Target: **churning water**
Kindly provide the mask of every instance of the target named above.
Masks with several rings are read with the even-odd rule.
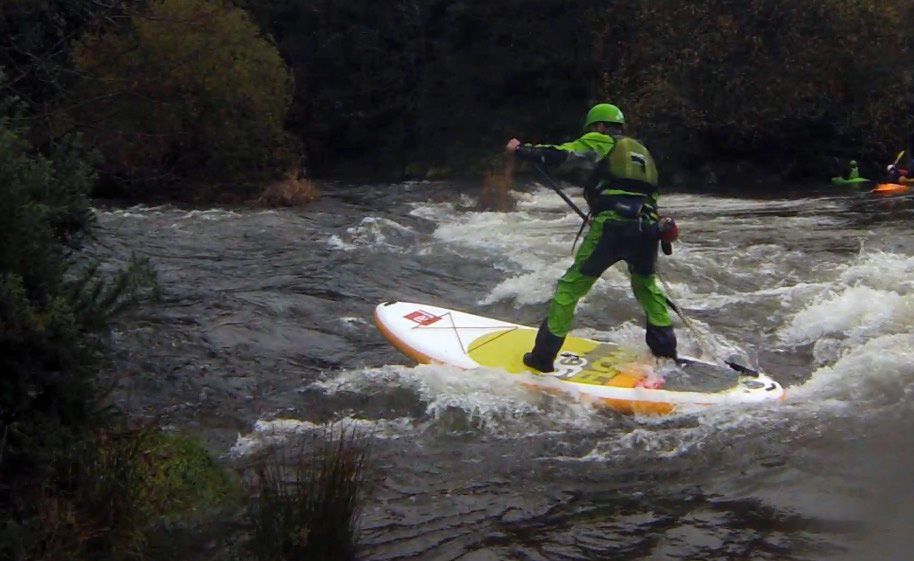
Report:
[[[371,323],[374,306],[385,300],[419,301],[533,326],[543,317],[556,280],[572,260],[571,247],[580,222],[554,193],[536,184],[520,186],[514,213],[476,212],[474,194],[443,183],[328,186],[320,203],[298,210],[135,208],[97,210],[101,231],[95,252],[114,267],[133,252],[151,258],[164,291],[163,301],[121,324],[116,336],[120,399],[138,414],[167,420],[201,434],[230,458],[242,457],[271,442],[294,441],[332,419],[366,428],[374,442],[371,499],[363,515],[362,557],[371,560],[553,560],[908,559],[906,533],[914,518],[909,466],[914,459],[914,395],[914,201],[906,197],[880,198],[865,192],[829,191],[785,198],[667,195],[660,203],[680,224],[681,237],[672,257],[661,256],[660,269],[672,297],[690,315],[698,336],[676,323],[681,352],[700,356],[705,339],[717,354],[763,369],[789,389],[786,402],[723,408],[659,419],[624,416],[525,388],[495,371],[464,373],[442,366],[416,366],[387,343]],[[576,333],[644,350],[642,318],[621,263],[607,272],[577,309]]]

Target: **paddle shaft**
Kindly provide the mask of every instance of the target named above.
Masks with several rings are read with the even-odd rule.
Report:
[[[579,208],[561,189],[550,176],[543,171],[538,165],[532,166],[543,176],[550,188],[552,188],[586,223],[590,223],[590,217]]]

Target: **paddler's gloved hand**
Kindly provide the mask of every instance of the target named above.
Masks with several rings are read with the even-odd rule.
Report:
[[[510,155],[515,156],[520,159],[543,164],[550,166],[557,166],[563,163],[569,155],[565,152],[550,146],[536,146],[529,144],[522,144],[517,138],[511,138],[506,145],[506,152]]]

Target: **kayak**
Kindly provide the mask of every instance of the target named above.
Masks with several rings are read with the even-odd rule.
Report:
[[[860,177],[849,179],[843,177],[837,176],[839,177],[832,177],[831,181],[833,185],[848,186],[858,185],[871,182],[872,181],[866,178]]]
[[[891,194],[907,192],[910,188],[910,186],[906,184],[883,183],[878,185],[871,191],[874,193],[887,194]]]

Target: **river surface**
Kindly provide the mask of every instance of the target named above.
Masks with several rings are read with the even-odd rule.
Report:
[[[700,356],[702,339],[717,353],[766,371],[788,388],[787,400],[772,405],[723,407],[662,418],[627,416],[534,391],[495,371],[464,373],[442,366],[417,366],[387,343],[371,322],[374,306],[386,300],[418,301],[531,325],[542,319],[556,280],[572,261],[571,248],[580,221],[553,192],[538,184],[517,185],[515,212],[477,212],[474,191],[442,183],[326,186],[320,202],[298,210],[144,208],[97,208],[100,230],[96,253],[113,268],[133,253],[151,259],[163,290],[162,300],[121,323],[115,334],[118,399],[137,415],[196,432],[228,460],[241,459],[272,443],[302,440],[331,420],[372,431],[371,495],[363,514],[360,557],[367,560],[910,560],[908,532],[914,521],[914,241],[914,199],[835,190],[784,197],[669,194],[660,203],[680,224],[681,237],[672,257],[661,256],[660,269],[671,294],[697,327],[697,336],[675,318],[681,353]],[[644,350],[642,315],[630,291],[627,273],[621,263],[610,269],[578,307],[575,333]]]

